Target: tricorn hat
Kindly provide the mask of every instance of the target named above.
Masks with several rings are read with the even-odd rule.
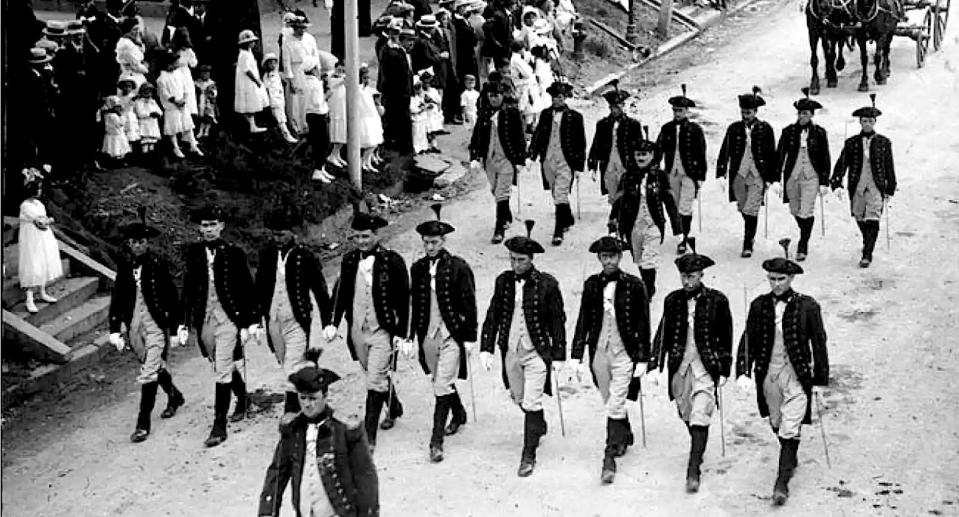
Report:
[[[573,92],[573,86],[569,83],[562,81],[555,81],[546,89],[546,93],[552,96],[561,94],[568,97]]]
[[[784,257],[776,257],[762,262],[762,268],[768,272],[790,275],[802,274],[804,272],[803,268],[794,262]]]
[[[685,83],[681,85],[682,95],[678,96],[673,96],[668,100],[669,104],[674,107],[681,108],[691,108],[696,106],[695,102],[691,99],[686,96],[687,92],[687,86]]]
[[[160,234],[159,230],[142,222],[137,221],[126,225],[119,229],[124,239],[147,239],[155,237]]]
[[[223,221],[223,210],[217,205],[210,202],[192,213],[192,220],[196,223],[200,223],[204,221]]]
[[[528,255],[532,256],[537,253],[544,253],[545,249],[537,242],[531,238],[531,231],[535,224],[535,220],[528,219],[524,222],[527,230],[527,236],[515,236],[508,239],[504,242],[504,246],[511,252]]]
[[[620,240],[611,236],[602,236],[591,244],[588,251],[591,253],[619,253],[623,251],[623,245]]]
[[[675,259],[675,263],[678,269],[681,273],[691,273],[697,271],[701,271],[715,264],[713,260],[707,256],[694,253],[690,253]]]
[[[647,125],[642,126],[643,133],[641,137],[637,143],[635,149],[636,152],[650,152],[655,153],[657,149],[657,146],[655,141],[650,140],[649,135],[649,126]]]
[[[814,111],[822,108],[822,105],[816,101],[811,99],[809,96],[810,91],[808,87],[804,87],[802,90],[804,97],[798,100],[793,104],[797,111]]]
[[[309,365],[290,375],[289,379],[299,393],[316,393],[322,391],[326,391],[330,385],[340,380],[340,376],[333,371],[315,366]]]
[[[882,114],[880,110],[876,108],[875,103],[876,94],[872,93],[870,96],[871,102],[871,106],[862,107],[854,111],[852,114],[855,117],[865,117],[876,118]]]
[[[443,236],[456,230],[452,225],[441,220],[441,211],[442,205],[438,203],[431,205],[431,207],[436,216],[436,220],[431,220],[421,223],[416,227],[416,231],[423,236]]]
[[[387,226],[388,222],[382,217],[364,212],[357,212],[354,216],[351,222],[351,229],[358,231],[364,231],[368,230],[375,231],[383,227]]]
[[[602,95],[605,100],[611,105],[624,103],[623,102],[631,95],[627,92],[619,89],[619,81],[615,79],[608,84],[612,87]]]
[[[302,223],[302,217],[300,211],[294,206],[287,204],[281,204],[268,211],[265,218],[264,225],[267,229],[275,231],[289,230]]]
[[[744,94],[738,96],[739,107],[742,109],[756,109],[766,104],[763,98],[760,96],[761,90],[758,86],[753,86],[752,93]]]

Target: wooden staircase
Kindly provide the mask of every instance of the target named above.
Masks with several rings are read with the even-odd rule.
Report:
[[[3,408],[8,406],[24,394],[43,388],[40,377],[48,376],[65,366],[67,371],[74,372],[96,361],[107,348],[107,326],[110,298],[109,291],[115,278],[115,273],[90,258],[75,246],[65,242],[67,238],[55,231],[60,249],[64,275],[48,285],[47,292],[59,300],[54,303],[36,302],[39,312],[29,314],[24,305],[25,295],[19,284],[18,273],[19,247],[17,240],[19,220],[5,216],[3,236],[3,259],[4,271],[2,287],[3,359],[4,372],[8,373],[13,368],[32,370],[16,377],[29,382],[3,383]]]

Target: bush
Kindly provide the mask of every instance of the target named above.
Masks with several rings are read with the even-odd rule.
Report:
[[[585,52],[592,54],[600,58],[606,58],[613,52],[608,42],[604,39],[590,34],[583,43],[583,47]]]

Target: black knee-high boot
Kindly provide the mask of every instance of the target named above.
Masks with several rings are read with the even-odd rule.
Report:
[[[392,382],[389,382],[388,392],[384,394],[388,405],[388,412],[387,416],[380,425],[381,430],[388,430],[395,426],[395,420],[403,415],[404,410],[402,405],[395,390],[395,387]]]
[[[532,474],[536,460],[536,450],[539,444],[540,439],[546,432],[546,424],[543,411],[539,410],[537,411],[526,411],[524,422],[524,442],[518,474],[519,477],[526,477]]]
[[[375,446],[377,439],[377,433],[379,422],[379,416],[386,399],[386,393],[371,390],[367,392],[365,412],[365,427],[368,439],[371,446]]]
[[[495,244],[502,242],[508,222],[511,218],[511,214],[509,214],[509,201],[505,200],[496,202],[495,220],[493,236],[491,242]]]
[[[205,442],[206,447],[214,447],[224,442],[227,438],[227,416],[229,409],[231,394],[231,386],[228,384],[216,383],[214,411],[214,422],[209,436]]]
[[[151,427],[151,414],[154,409],[158,386],[158,382],[150,382],[141,385],[141,395],[137,421],[135,432],[131,436],[131,441],[136,443],[144,441],[150,433]]]
[[[812,230],[814,224],[815,218],[806,218],[794,217],[800,230],[800,236],[797,248],[797,260],[801,261],[805,259],[808,252],[808,243],[811,236]]]
[[[778,472],[777,478],[775,482],[773,494],[773,503],[776,505],[784,505],[789,495],[788,484],[792,477],[797,464],[797,453],[800,439],[787,439],[779,438],[781,445]]]
[[[159,416],[164,419],[173,417],[176,413],[179,407],[182,407],[185,403],[185,399],[182,393],[176,387],[173,383],[171,374],[165,369],[161,369],[158,373],[158,383],[167,395],[168,399],[167,406]]]
[[[558,205],[561,209],[562,218],[563,224],[563,231],[565,232],[569,230],[575,223],[575,219],[573,216],[571,209],[571,205],[569,203],[566,203]]]
[[[655,282],[656,284],[656,269],[648,269],[640,268],[640,275],[646,289],[647,296],[647,300],[651,300],[656,292]]]
[[[679,249],[685,251],[689,235],[691,231],[692,215],[681,215],[681,224],[683,239],[678,248]]]
[[[745,214],[741,214],[744,221],[744,236],[741,257],[746,258],[751,257],[753,250],[755,236],[758,224],[758,216],[754,216]]]
[[[687,469],[686,488],[688,492],[697,492],[700,485],[701,466],[703,454],[705,450],[708,437],[708,426],[699,426],[693,425],[689,427],[689,433],[691,437],[691,442],[689,459]]]
[[[601,473],[601,483],[608,484],[613,482],[617,468],[615,461],[615,457],[623,455],[619,452],[625,448],[626,437],[624,431],[623,420],[616,420],[611,418],[607,418],[607,436]]]
[[[561,245],[563,241],[563,236],[565,228],[564,221],[565,216],[564,215],[561,204],[557,204],[555,207],[555,222],[552,243],[555,246]]]
[[[468,419],[466,411],[458,392],[454,390],[454,392],[446,396],[449,401],[449,405],[451,413],[451,419],[445,430],[446,435],[453,435],[457,433],[460,427],[466,424]]]
[[[231,381],[230,386],[236,398],[236,402],[234,412],[230,417],[229,422],[237,422],[241,421],[247,416],[248,406],[248,397],[246,388],[246,384],[239,371],[234,370]]]
[[[430,448],[430,460],[435,463],[443,460],[443,444],[446,422],[449,416],[450,410],[450,400],[449,395],[435,397],[435,405],[433,419],[433,427],[429,446]]]
[[[864,250],[864,255],[872,262],[875,247],[880,231],[880,221],[876,220],[865,221],[868,232],[868,236]]]

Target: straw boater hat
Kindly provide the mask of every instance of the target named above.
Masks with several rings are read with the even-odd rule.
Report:
[[[436,28],[438,24],[435,16],[431,15],[423,15],[416,23],[416,27],[419,29],[429,29]]]
[[[71,20],[67,22],[67,34],[72,35],[82,34],[86,32],[84,25],[82,20]]]
[[[52,56],[43,48],[34,47],[30,51],[30,56],[28,60],[28,63],[36,65],[43,64],[47,63],[52,60]]]
[[[253,42],[259,40],[252,30],[246,29],[239,32],[238,43],[236,44],[241,45],[246,43]]]
[[[34,46],[37,48],[42,48],[50,54],[54,54],[61,46],[55,41],[43,38],[37,41]]]
[[[68,35],[67,28],[68,30],[67,21],[51,20],[46,22],[46,26],[42,30],[43,34],[49,37],[64,37]]]

